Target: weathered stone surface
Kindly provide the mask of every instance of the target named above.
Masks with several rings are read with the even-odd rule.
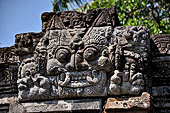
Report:
[[[42,32],[38,33],[24,33],[16,35],[15,45],[10,47],[0,48],[0,113],[8,113],[10,108],[10,113],[38,113],[42,112],[47,113],[61,113],[65,112],[78,113],[98,113],[103,112],[104,106],[106,113],[148,113],[154,104],[155,111],[153,110],[150,112],[165,113],[170,113],[170,100],[169,96],[170,90],[170,54],[170,34],[153,36],[151,40],[150,37],[149,30],[141,26],[121,27],[118,17],[113,8],[104,8],[102,9],[98,9],[90,10],[85,14],[73,11],[69,11],[56,13],[42,13]],[[150,93],[153,98],[151,101],[149,95],[146,91]],[[105,100],[108,98],[107,102],[105,106]],[[14,96],[16,98],[11,101]],[[109,98],[114,96],[114,98]]]
[[[49,13],[47,12],[43,13],[41,17],[42,21],[42,31],[50,30],[55,29],[66,29],[83,28],[97,27],[104,26],[111,26],[116,27],[114,26],[119,26],[120,24],[117,13],[115,11],[113,8],[105,8],[101,9],[102,8],[98,9],[88,10],[86,14],[80,13],[81,12],[70,11],[60,12],[56,14],[57,13]]]
[[[9,47],[0,48],[0,64],[5,63],[9,63],[7,64],[12,63],[17,63],[18,59],[18,57],[15,52],[15,47],[13,46]]]
[[[105,108],[105,112],[108,113],[121,113],[125,112],[130,113],[149,113],[150,105],[151,104],[150,101],[150,94],[146,93],[148,92],[143,92],[141,96],[139,97],[131,97],[127,99],[123,98],[108,98],[107,101]]]
[[[3,97],[8,97],[15,96],[17,93],[17,73],[18,65],[17,67],[18,63],[17,65],[19,57],[20,56],[17,56],[15,52],[15,48],[12,46],[10,47],[0,48],[0,98]]]
[[[114,95],[137,95],[141,94],[142,91],[144,91],[145,82],[144,79],[149,75],[146,71],[148,66],[150,50],[150,38],[149,40],[150,35],[148,30],[146,28],[142,27],[137,27],[133,26],[135,27],[117,27],[114,29],[113,36],[114,38],[112,42],[113,43],[111,47],[114,48],[111,52],[113,56],[114,67],[115,69],[114,73],[111,77],[110,79],[109,94]]]
[[[113,66],[109,57],[109,44],[111,40],[114,27],[120,24],[113,8],[109,8],[107,9],[98,9],[87,12],[87,14],[71,11],[61,12],[56,14],[52,13],[46,13],[42,14],[43,29],[44,35],[40,40],[36,47],[35,46],[34,54],[30,57],[23,59],[20,65],[18,75],[18,82],[17,80],[19,90],[18,97],[20,101],[25,101],[47,99],[69,98],[80,97],[99,97],[107,95],[107,79],[109,75],[113,70]],[[33,41],[27,40],[32,44]]]
[[[46,113],[65,113],[72,112],[70,113],[82,112],[95,113],[99,113],[102,109],[102,104],[101,99],[81,99],[79,100],[54,100],[52,101],[36,102],[18,103],[13,103],[10,105],[10,109],[9,113],[41,113],[39,112]]]
[[[15,53],[16,53],[21,56],[27,54],[32,54],[36,46],[41,38],[42,38],[43,34],[42,32],[38,33],[37,33],[29,32],[31,33],[26,33],[16,34],[15,37]]]
[[[5,98],[0,98],[0,104],[3,105],[12,103],[17,101],[17,97],[7,97]]]
[[[28,58],[23,60],[19,68],[18,78],[18,87],[19,91],[18,96],[21,101],[31,100],[64,98],[83,97],[92,97],[107,96],[107,79],[114,71],[114,75],[109,79],[111,80],[109,90],[109,94],[114,95],[121,95],[125,94],[134,95],[139,95],[144,89],[144,75],[147,76],[144,66],[147,66],[148,62],[148,53],[150,52],[149,45],[149,33],[147,29],[143,27],[117,27],[113,33],[113,26],[106,26],[104,27],[95,27],[76,29],[72,29],[52,30],[48,30],[40,41],[37,45],[32,58]]]
[[[163,34],[161,35],[157,35],[152,37],[152,72],[151,70],[152,78],[152,88],[153,104],[155,108],[156,112],[161,113],[169,113],[170,111],[170,97],[169,99],[170,92],[170,88],[169,90],[170,84],[170,55],[169,57],[170,51],[170,34]]]
[[[51,30],[45,34],[45,35],[37,46],[35,53],[33,58],[24,59],[19,68],[18,82],[19,94],[19,99],[23,100],[41,99],[58,98],[65,98],[78,97],[101,96],[106,96],[107,92],[106,85],[107,81],[107,77],[106,73],[111,71],[112,67],[111,62],[108,56],[109,55],[107,46],[109,42],[105,37],[109,37],[111,33],[112,29],[111,27],[104,27],[100,28],[92,28],[87,31],[84,37],[80,37],[79,31],[75,31],[74,35],[72,38],[68,30]],[[98,35],[101,33],[103,35]],[[93,34],[93,36],[88,34]]]
[[[152,87],[152,90],[153,96],[169,96],[170,94],[170,87],[168,86],[159,86],[155,87]]]
[[[154,56],[169,55],[170,53],[170,34],[162,34],[153,36],[152,37],[151,43],[152,41],[152,47],[151,45],[152,49],[152,54],[153,58]]]
[[[9,107],[10,103],[12,103],[16,101],[17,99],[17,97],[7,97],[5,98],[0,98],[0,113],[8,113],[9,111]]]

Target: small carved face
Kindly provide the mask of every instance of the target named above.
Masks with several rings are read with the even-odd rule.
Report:
[[[20,100],[24,99],[22,100],[30,99],[26,97],[28,96],[31,96],[31,99],[42,98],[46,98],[43,96],[45,96],[50,93],[49,92],[51,85],[50,87],[50,82],[48,78],[39,74],[37,74],[37,70],[36,66],[37,66],[36,64],[32,62],[31,64],[29,60],[28,61],[28,62],[22,64],[24,65],[23,67],[21,63],[21,66],[19,70],[19,75],[21,75],[17,77],[19,78],[17,81],[19,93],[19,95],[18,99]]]
[[[81,37],[77,35],[75,35],[68,46],[58,46],[53,48],[53,50],[52,54],[53,58],[49,59],[47,65],[47,73],[50,75],[58,75],[59,77],[59,82],[58,82],[60,86],[70,87],[77,88],[85,87],[97,84],[102,78],[102,76],[106,76],[106,72],[112,71],[111,70],[112,66],[109,57],[108,58],[107,48],[100,48],[95,44],[85,44]]]

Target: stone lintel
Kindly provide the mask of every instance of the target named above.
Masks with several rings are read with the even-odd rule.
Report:
[[[9,104],[13,102],[16,102],[17,98],[18,97],[6,97],[4,98],[0,98],[0,105],[4,105]]]
[[[149,113],[150,105],[150,94],[146,92],[143,92],[141,96],[139,97],[122,98],[108,98],[107,101],[105,108],[105,113],[125,113],[123,112],[130,113]]]
[[[82,111],[82,112],[89,111],[92,113],[98,113],[102,108],[102,104],[101,99],[81,99],[77,100],[54,100],[50,101],[36,102],[18,103],[12,103],[9,108],[9,113],[42,113],[55,113],[74,112],[72,113],[77,112],[75,113]]]

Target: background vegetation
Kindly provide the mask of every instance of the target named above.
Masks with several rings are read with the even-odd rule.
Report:
[[[67,10],[78,10],[82,12],[84,12],[88,10],[89,9],[101,8],[105,8],[114,7],[118,14],[119,18],[120,21],[123,26],[145,26],[151,30],[149,31],[153,34],[169,34],[170,32],[170,0],[98,0],[88,1],[88,2],[84,0],[53,0],[53,11],[55,12]]]

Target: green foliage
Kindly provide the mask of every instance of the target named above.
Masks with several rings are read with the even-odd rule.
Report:
[[[121,22],[123,26],[145,26],[151,30],[149,31],[153,34],[170,33],[170,14],[169,7],[170,9],[170,4],[169,0],[95,0],[89,5],[89,9],[102,8],[116,7],[115,8],[118,14],[120,21]]]

